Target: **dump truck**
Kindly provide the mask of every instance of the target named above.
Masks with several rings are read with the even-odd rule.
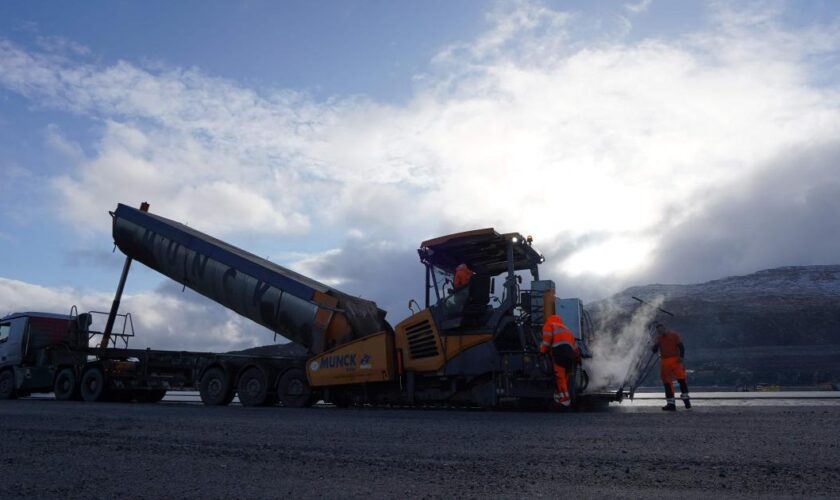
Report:
[[[553,403],[554,381],[550,359],[537,351],[545,317],[558,312],[573,331],[585,358],[592,327],[579,299],[558,299],[554,282],[540,278],[539,266],[546,260],[521,233],[500,233],[489,227],[425,240],[417,251],[425,272],[424,308],[415,303],[412,315],[391,327],[384,312],[374,302],[347,294],[172,220],[148,212],[147,203],[139,209],[121,204],[111,213],[114,244],[127,256],[112,307],[102,332],[90,330],[90,313],[55,316],[22,313],[1,320],[21,341],[15,348],[24,355],[0,365],[0,396],[42,389],[51,381],[57,398],[70,399],[78,395],[89,402],[109,398],[156,400],[163,389],[196,387],[206,405],[226,405],[237,393],[242,404],[254,406],[279,402],[286,407],[304,407],[321,400],[339,406],[378,404],[393,405],[458,405],[488,407],[548,407]],[[305,356],[259,356],[128,349],[125,325],[130,316],[118,314],[120,298],[131,264],[135,260],[305,348]],[[574,402],[620,400],[623,394],[587,392],[587,373],[578,365],[571,384]],[[451,280],[458,264],[466,264],[475,273],[465,288],[455,291]],[[33,334],[44,321],[54,329],[52,340]],[[122,317],[123,330],[115,333],[114,326]]]
[[[11,399],[36,393],[53,392],[56,399],[62,400],[159,402],[169,390],[199,390],[203,401],[210,405],[227,404],[234,398],[234,389],[228,385],[234,381],[238,383],[238,395],[243,404],[263,404],[269,400],[277,401],[277,394],[261,394],[261,377],[303,370],[305,359],[298,356],[261,356],[128,348],[128,342],[134,335],[130,314],[118,316],[125,328],[111,334],[108,346],[101,347],[98,341],[104,332],[93,327],[96,317],[108,314],[94,311],[78,315],[73,308],[69,314],[55,314],[39,312],[19,312],[0,318],[0,399]]]

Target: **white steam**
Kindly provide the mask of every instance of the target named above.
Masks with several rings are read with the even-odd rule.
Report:
[[[594,390],[615,390],[630,378],[639,375],[635,371],[640,360],[647,354],[651,339],[650,327],[655,318],[658,308],[664,302],[664,296],[660,295],[648,303],[640,304],[632,313],[628,313],[627,308],[610,301],[598,313],[599,320],[595,335],[589,346],[593,357],[585,361],[585,367],[589,375],[589,389]]]

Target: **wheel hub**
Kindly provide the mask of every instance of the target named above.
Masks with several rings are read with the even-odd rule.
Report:
[[[261,385],[259,381],[255,379],[252,379],[247,382],[246,387],[246,391],[250,396],[254,396],[258,395],[261,389]]]
[[[290,381],[289,386],[288,384],[287,394],[292,395],[300,395],[304,393],[304,386],[303,382],[297,379],[293,379],[295,380]]]

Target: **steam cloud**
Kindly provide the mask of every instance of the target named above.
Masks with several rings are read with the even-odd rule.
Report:
[[[596,312],[597,321],[596,330],[597,334],[589,346],[593,357],[585,361],[585,367],[590,378],[589,387],[593,390],[615,390],[624,382],[647,353],[650,336],[650,324],[655,320],[658,308],[664,302],[664,296],[659,295],[652,302],[643,304],[631,313],[612,300]]]

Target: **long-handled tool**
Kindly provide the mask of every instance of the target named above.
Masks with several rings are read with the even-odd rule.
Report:
[[[654,328],[651,327],[644,347],[642,353],[647,352],[647,355],[641,354],[637,360],[633,369],[629,371],[624,383],[619,390],[620,393],[624,393],[624,389],[629,379],[631,373],[636,374],[635,379],[629,385],[629,391],[626,392],[632,401],[636,390],[646,378],[655,364],[656,354],[650,348],[651,340],[654,334]],[[638,297],[632,296],[632,298],[641,304],[653,307],[653,305]],[[655,309],[674,318],[674,314],[657,306]]]
[[[630,297],[642,304],[649,305],[647,306],[651,306],[653,305],[649,303],[644,300],[639,298],[635,296]],[[668,315],[674,318],[674,314],[668,311],[658,307],[656,307],[657,310]]]

